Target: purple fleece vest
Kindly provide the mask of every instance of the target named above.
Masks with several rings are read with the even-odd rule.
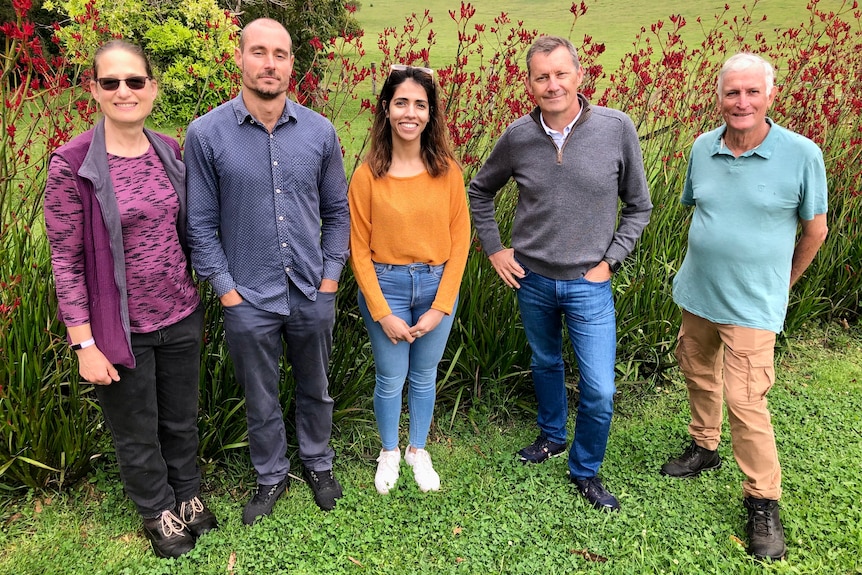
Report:
[[[120,245],[119,254],[111,250],[111,234],[96,196],[94,182],[78,174],[98,130],[98,138],[104,147],[104,127],[100,124],[95,128],[83,133],[54,152],[69,164],[77,183],[84,216],[84,270],[90,310],[90,323],[93,336],[99,348],[110,362],[131,368],[135,368],[135,359],[132,352],[124,280],[124,269],[122,269],[122,288],[118,285],[116,260],[122,262],[124,256]],[[167,143],[179,159],[179,149],[176,142],[167,136],[150,132],[150,136],[155,135]],[[104,162],[104,178],[110,187],[110,178],[106,156]]]

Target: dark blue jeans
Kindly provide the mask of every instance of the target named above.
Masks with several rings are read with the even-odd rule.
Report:
[[[198,432],[199,379],[203,310],[200,306],[190,316],[168,327],[149,333],[135,333],[131,335],[132,350],[136,359],[136,367],[131,369],[116,365],[120,380],[109,385],[95,385],[96,394],[112,436],[122,481],[126,492],[144,518],[154,518],[164,510],[174,508],[178,502],[186,501],[199,494],[200,472],[197,464]]]
[[[251,461],[258,475],[258,482],[267,485],[278,483],[288,475],[290,463],[286,456],[287,444],[282,407],[279,398],[280,371],[279,364],[285,346],[295,383],[296,423],[299,457],[307,469],[320,471],[333,468],[334,451],[329,445],[332,426],[333,401],[328,393],[328,365],[332,344],[332,333],[335,317],[335,294],[318,292],[316,301],[311,301],[291,283],[289,292],[290,316],[285,316],[258,309],[247,302],[224,309],[224,326],[227,341],[239,384],[244,388]]]
[[[567,399],[562,351],[562,322],[564,318],[577,361],[580,377],[578,382],[579,400],[574,437],[569,456],[569,469],[572,477],[581,479],[596,476],[605,454],[610,429],[615,389],[615,363],[616,341],[615,311],[610,281],[594,283],[581,278],[574,280],[556,280],[539,275],[526,269],[527,275],[518,281],[521,286],[517,293],[522,320],[532,352],[531,367],[538,406],[537,422],[542,435],[558,443],[566,443]]]

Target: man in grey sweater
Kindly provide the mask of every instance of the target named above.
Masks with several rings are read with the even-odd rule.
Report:
[[[602,484],[597,475],[606,450],[613,408],[616,327],[611,278],[631,251],[646,224],[652,210],[637,133],[630,117],[618,111],[592,105],[577,91],[585,75],[573,45],[565,38],[541,36],[528,51],[526,89],[539,106],[530,113],[509,125],[469,187],[471,208],[479,237],[493,267],[507,286],[517,289],[521,317],[532,352],[531,368],[538,407],[539,438],[518,453],[523,462],[540,463],[565,452],[567,445],[567,403],[562,345],[562,319],[566,322],[579,367],[579,400],[574,437],[568,460],[569,478],[590,504],[599,509],[619,510],[618,501]],[[494,197],[512,177],[518,185],[519,195],[512,232],[512,248],[504,248],[494,216]]]

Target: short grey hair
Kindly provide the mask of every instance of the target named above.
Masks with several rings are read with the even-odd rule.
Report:
[[[541,36],[532,44],[527,53],[526,58],[526,62],[528,77],[530,72],[531,61],[535,54],[540,53],[546,55],[561,47],[566,48],[569,52],[576,69],[580,69],[580,64],[577,52],[574,46],[568,39],[557,36]]]
[[[718,75],[717,88],[717,94],[721,98],[724,79],[725,75],[729,72],[738,72],[755,67],[759,67],[762,72],[766,84],[767,94],[773,92],[775,72],[773,66],[767,61],[761,57],[752,53],[743,52],[730,57],[723,65]]]

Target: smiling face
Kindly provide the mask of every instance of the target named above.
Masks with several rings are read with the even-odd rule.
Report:
[[[763,70],[755,66],[735,71],[727,71],[723,76],[718,97],[718,108],[726,124],[729,135],[741,135],[754,134],[761,130],[766,130],[768,126],[765,121],[767,113],[775,97],[775,90],[768,88],[767,83]]]
[[[272,100],[287,93],[294,59],[290,34],[278,23],[272,20],[262,19],[249,23],[242,32],[241,46],[235,50],[235,61],[242,73],[243,89],[263,100]]]
[[[124,82],[120,82],[117,90],[111,91],[103,89],[94,79],[90,83],[90,90],[93,97],[99,105],[105,117],[105,122],[119,126],[142,126],[144,122],[151,112],[158,89],[155,80],[149,79],[141,90],[131,90]],[[104,52],[97,57],[94,67],[98,78],[126,79],[133,77],[147,77],[146,63],[140,56],[118,47]]]
[[[414,80],[408,78],[396,87],[391,100],[386,107],[392,132],[393,143],[399,140],[403,143],[415,141],[420,138],[430,119],[430,106],[425,88]]]
[[[576,117],[580,107],[577,96],[577,91],[583,80],[584,74],[583,68],[576,65],[569,51],[565,47],[561,46],[548,53],[535,53],[530,62],[530,70],[526,83],[526,88],[541,110],[543,118],[551,128],[560,129],[569,123]]]

